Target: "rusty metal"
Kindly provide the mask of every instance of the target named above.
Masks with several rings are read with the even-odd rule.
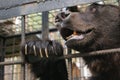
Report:
[[[80,53],[70,54],[59,57],[58,59],[68,59],[80,57],[91,56],[99,55],[97,56],[102,55],[109,54],[107,55],[116,53],[120,54],[120,48],[116,48],[114,49],[109,49],[105,50],[95,51],[88,53],[83,53],[85,54]],[[11,62],[10,61],[6,62],[0,62],[0,65],[8,65],[19,64],[23,64],[25,62],[21,61],[15,61]]]
[[[25,43],[25,22],[26,18],[24,14],[22,17],[22,21],[21,25],[22,23],[21,32],[21,45]],[[24,80],[25,80],[25,64],[21,64],[21,74],[22,72],[21,79]],[[24,61],[25,63],[24,56],[22,53],[22,52],[20,52],[21,58],[23,63]]]
[[[100,0],[73,0],[75,1],[71,0],[66,0],[68,1],[64,0],[45,0],[41,2],[41,0],[10,0],[12,1],[8,0],[0,0],[0,20],[5,19],[6,19],[18,16],[30,14],[40,12],[52,10],[65,7],[70,6],[72,6],[80,4],[92,3],[93,2],[102,1]]]
[[[69,58],[68,61],[68,78],[69,80],[73,80],[72,71],[72,58]],[[67,50],[68,52],[67,51],[68,55],[71,55],[71,51],[72,53],[71,49],[68,48]]]
[[[44,40],[49,39],[49,20],[48,22],[49,18],[48,20],[49,16],[48,18],[49,12],[47,11],[43,12],[42,13],[42,39]]]
[[[81,57],[92,56],[99,55],[97,56],[102,55],[109,54],[107,55],[111,54],[118,53],[120,54],[120,48],[114,48],[116,49],[111,49],[103,50],[95,51],[88,53],[83,53],[85,54],[81,53],[77,53],[73,54],[65,55],[61,57],[58,58],[60,59],[67,59],[72,58]]]

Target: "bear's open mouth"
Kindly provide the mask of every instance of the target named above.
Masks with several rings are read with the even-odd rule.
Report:
[[[62,28],[61,30],[61,34],[62,36],[66,41],[72,39],[77,39],[81,40],[84,39],[85,35],[86,35],[92,32],[93,31],[93,27],[92,29],[88,29],[84,31],[78,30],[74,30],[66,28]]]

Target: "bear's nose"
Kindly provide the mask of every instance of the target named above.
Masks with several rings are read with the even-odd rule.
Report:
[[[76,12],[73,12],[69,14],[70,15],[65,18],[67,19],[74,20],[80,17],[80,13]]]
[[[66,14],[65,12],[62,12],[58,14],[55,19],[55,22],[61,22],[65,19],[67,18],[70,13]]]
[[[73,13],[68,13],[70,14],[66,16],[62,21],[63,24],[65,24],[69,25],[74,23],[78,24],[76,23],[81,23],[79,22],[81,18],[80,17],[80,13],[76,12],[71,12]]]

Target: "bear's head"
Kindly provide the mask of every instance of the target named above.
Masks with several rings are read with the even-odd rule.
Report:
[[[68,48],[74,49],[78,51],[84,52],[88,52],[98,50],[114,48],[120,47],[120,13],[120,8],[118,6],[110,5],[102,5],[94,3],[89,6],[88,6],[84,12],[70,12],[69,14],[65,14],[64,12],[59,13],[56,17],[56,26],[60,32],[60,33],[64,40],[66,40],[66,44]]]

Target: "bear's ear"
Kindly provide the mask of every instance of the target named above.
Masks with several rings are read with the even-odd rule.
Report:
[[[101,4],[95,3],[94,3],[90,5],[87,10],[88,11],[92,13],[93,13],[97,12],[100,5]]]
[[[71,12],[79,12],[79,10],[77,6],[70,6],[72,7],[68,7],[65,9]]]

